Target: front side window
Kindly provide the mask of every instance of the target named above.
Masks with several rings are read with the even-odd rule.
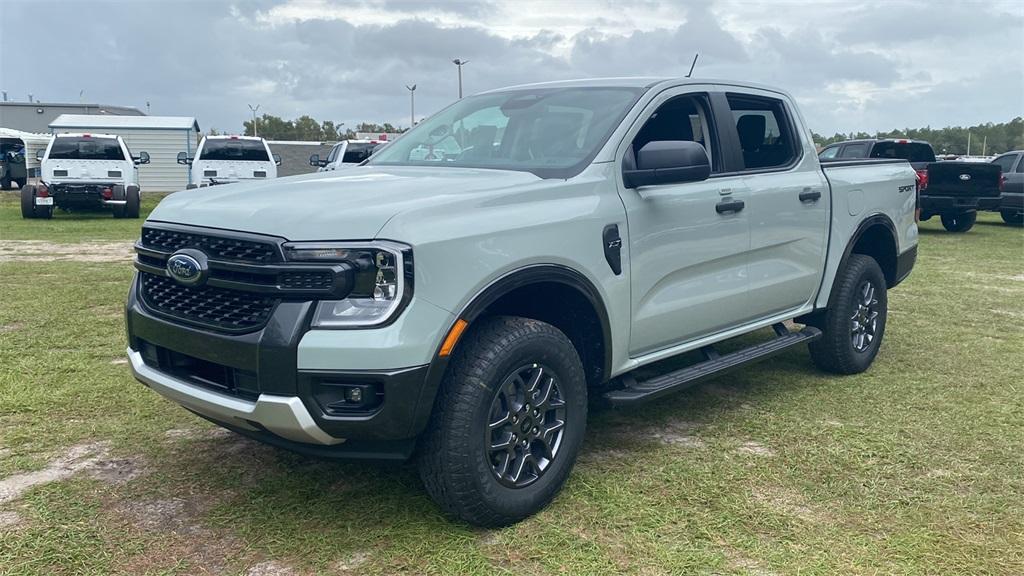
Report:
[[[101,138],[87,136],[79,137],[55,137],[49,153],[48,159],[106,160],[121,161],[125,160],[124,154],[120,145],[116,138]]]
[[[713,170],[717,172],[720,168],[717,154],[713,153],[712,138],[713,131],[709,125],[707,112],[708,106],[706,96],[684,96],[671,99],[660,106],[644,124],[633,140],[630,152],[635,156],[642,147],[651,141],[692,141],[702,145],[712,162]]]
[[[336,160],[339,153],[344,144],[336,144],[331,150],[327,158],[327,163],[332,163]]]
[[[999,165],[1003,173],[1008,173],[1012,171],[1014,163],[1016,159],[1016,154],[1007,154],[1002,156],[998,157],[991,162],[998,165]]]
[[[643,91],[639,88],[603,87],[537,88],[483,94],[463,99],[424,121],[370,158],[369,165],[402,166],[435,166],[501,169],[530,172],[542,178],[567,178],[579,173],[592,159]]]
[[[825,160],[832,159],[836,158],[840,148],[836,146],[826,148],[819,153],[819,159]]]
[[[799,150],[783,102],[777,99],[736,94],[727,94],[728,103],[733,113],[735,124],[743,154],[744,163],[746,170],[784,167],[795,161]]]
[[[199,160],[227,161],[247,161],[266,162],[270,161],[265,145],[261,140],[235,139],[217,139],[205,141],[200,156]]]

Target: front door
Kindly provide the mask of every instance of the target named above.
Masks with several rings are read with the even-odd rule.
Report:
[[[736,206],[749,196],[741,177],[716,177],[700,182],[648,186],[620,190],[627,215],[631,282],[632,328],[629,355],[636,357],[717,332],[735,325],[748,315],[745,299],[747,288],[747,253],[749,245],[749,221],[745,210],[722,210],[723,207]],[[649,141],[690,140],[701,143],[710,153],[714,173],[723,171],[718,142],[711,120],[708,96],[702,93],[680,93],[666,92],[653,101],[646,112],[648,119],[630,138],[623,161],[632,162],[636,151]]]

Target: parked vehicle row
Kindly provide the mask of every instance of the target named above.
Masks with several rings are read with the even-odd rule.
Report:
[[[110,208],[115,218],[138,218],[140,209],[141,190],[138,184],[138,165],[150,163],[148,152],[140,152],[137,156],[133,156],[121,136],[106,134],[67,133],[55,135],[46,148],[37,154],[41,164],[41,182],[36,185],[24,185],[21,191],[21,210],[23,218],[51,218],[55,207],[64,210]]]
[[[998,210],[1001,202],[1002,178],[1000,168],[997,164],[953,161],[937,162],[931,145],[927,142],[904,139],[868,139],[847,141],[830,145],[819,151],[819,158],[824,162],[840,162],[855,159],[902,159],[908,161],[917,173],[920,184],[920,218],[925,221],[936,215],[940,217],[945,229],[952,232],[965,232],[972,228],[976,220],[978,210]]]
[[[273,445],[321,457],[417,459],[425,488],[444,510],[471,523],[496,527],[518,521],[545,507],[565,484],[585,436],[589,395],[623,407],[653,401],[715,375],[807,344],[813,362],[824,371],[847,375],[867,370],[880,350],[887,323],[887,293],[911,273],[917,253],[917,177],[911,165],[899,158],[820,163],[796,102],[785,92],[740,82],[720,83],[693,80],[607,79],[520,86],[462,98],[350,170],[179,192],[163,199],[143,226],[126,310],[130,366],[136,378],[161,395],[231,430]],[[683,368],[651,375],[656,362],[699,350],[703,359]],[[721,354],[715,344],[767,328],[760,342]]]
[[[198,146],[195,156],[189,156],[187,152],[180,152],[177,157],[177,163],[191,167],[187,189],[232,183],[248,180],[272,179],[277,177],[277,168],[281,163],[280,156],[272,153],[264,138],[232,135],[228,136],[205,136]]]

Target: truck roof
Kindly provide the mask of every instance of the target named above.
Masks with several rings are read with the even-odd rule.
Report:
[[[97,133],[90,132],[88,133],[72,133],[68,132],[66,133],[60,133],[54,134],[54,138],[73,137],[80,137],[103,138],[109,138],[118,139],[121,137],[115,134]]]
[[[601,78],[578,79],[525,84],[509,86],[483,92],[481,93],[493,93],[509,90],[531,88],[607,87],[651,88],[661,84],[669,86],[692,84],[708,84],[734,86],[740,88],[756,89],[776,92],[788,96],[787,92],[774,87],[743,81],[701,78],[671,77],[608,77]]]
[[[917,140],[905,138],[865,138],[863,139],[854,139],[837,142],[827,145],[829,146],[852,143],[867,143],[894,142],[904,144],[925,144],[930,146],[929,142],[921,140]]]
[[[227,139],[242,140],[248,140],[261,141],[265,140],[261,137],[255,136],[233,135],[209,135],[204,137],[204,139],[215,140],[223,140]]]

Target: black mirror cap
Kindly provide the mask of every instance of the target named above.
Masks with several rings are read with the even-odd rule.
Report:
[[[135,160],[136,164],[150,164],[150,156],[147,152],[143,151],[139,153],[139,156]]]
[[[45,153],[45,149],[40,149],[36,151],[36,153],[35,157],[36,161],[41,162],[43,158]]]
[[[309,165],[312,166],[321,166],[320,161],[319,154],[312,154],[309,158]]]
[[[625,169],[622,174],[625,185],[629,188],[651,185],[704,181],[711,175],[711,165],[706,151],[701,144],[690,141],[653,141],[646,144],[637,152],[636,169]]]
[[[186,152],[179,152],[176,159],[178,164],[186,165],[191,164],[193,159],[188,156]]]
[[[278,154],[273,154],[273,158],[276,166],[280,166],[282,162],[281,156]]]

